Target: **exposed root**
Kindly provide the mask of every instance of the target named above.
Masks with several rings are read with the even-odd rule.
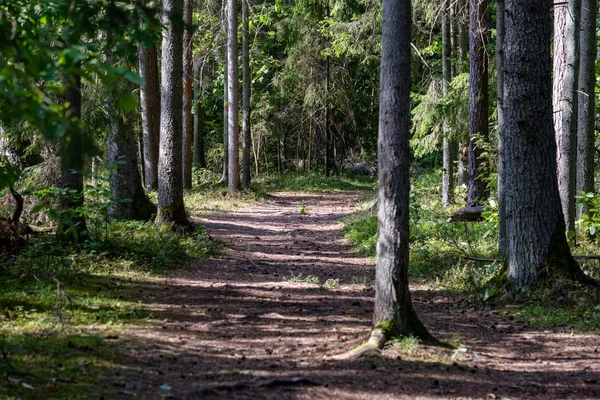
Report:
[[[332,359],[339,360],[353,360],[368,356],[374,356],[379,355],[381,350],[385,344],[387,340],[386,334],[382,328],[374,328],[371,332],[369,338],[367,342],[362,344],[347,352],[337,356],[332,357]]]

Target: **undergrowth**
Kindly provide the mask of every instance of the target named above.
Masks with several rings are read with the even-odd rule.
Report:
[[[142,294],[157,292],[164,272],[184,267],[194,260],[219,254],[220,245],[209,237],[202,228],[186,234],[159,228],[152,222],[112,222],[108,221],[83,244],[76,245],[61,241],[52,234],[35,235],[30,238],[26,247],[15,255],[0,255],[0,362],[0,398],[10,395],[16,398],[118,398],[118,387],[110,384],[103,388],[102,376],[107,375],[107,371],[118,371],[122,357],[114,339],[118,339],[118,346],[124,346],[119,338],[121,331],[132,325],[155,324],[165,317],[155,312]]]

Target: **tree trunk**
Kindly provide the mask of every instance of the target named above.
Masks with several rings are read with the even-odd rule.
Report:
[[[192,38],[193,34],[191,26],[192,22],[192,0],[184,0],[184,20],[185,26],[183,36],[183,116],[182,159],[182,173],[183,187],[186,189],[192,189],[192,139],[193,135],[192,112],[193,97],[192,86],[193,73],[192,66]]]
[[[579,52],[579,24],[580,0],[568,0],[566,4],[557,4],[554,9],[554,73],[553,92],[554,124],[557,146],[557,163],[558,183],[565,223],[568,230],[574,230],[575,214],[575,194],[577,174],[576,170],[577,110],[577,100]]]
[[[160,139],[158,195],[158,208],[157,223],[169,223],[182,228],[189,228],[190,224],[185,213],[183,197],[182,176],[182,129],[183,83],[182,79],[183,67],[183,0],[163,0],[163,21],[162,63],[161,126]]]
[[[80,242],[87,236],[87,228],[84,214],[77,211],[84,203],[83,183],[84,149],[83,131],[80,126],[82,102],[81,87],[81,63],[75,66],[73,74],[65,78],[65,84],[64,99],[69,105],[66,113],[70,121],[64,138],[61,143],[61,188],[66,190],[68,194],[60,198],[60,219],[57,231],[59,235],[69,238],[76,242]]]
[[[228,149],[229,156],[228,167],[228,192],[230,196],[234,196],[237,191],[239,183],[239,116],[238,112],[239,104],[238,92],[239,94],[238,79],[238,11],[237,0],[228,0],[228,11],[227,15],[228,25],[228,45],[227,58],[228,66],[227,70],[228,80]]]
[[[487,51],[489,23],[488,12],[488,0],[470,0],[470,18],[469,22],[470,52],[470,107],[469,136],[470,140],[468,158],[469,163],[468,176],[468,194],[467,203],[468,207],[481,204],[489,198],[489,191],[487,180],[488,172],[482,157],[484,150],[477,142],[488,140],[488,58]]]
[[[374,334],[381,333],[387,338],[391,335],[414,335],[429,341],[431,337],[419,319],[412,305],[408,282],[409,252],[409,198],[410,184],[409,180],[410,158],[409,140],[410,128],[410,92],[411,88],[410,65],[411,12],[409,0],[384,0],[382,14],[382,47],[381,54],[379,132],[378,149],[379,158],[378,229],[375,303],[373,320]]]
[[[140,92],[143,135],[144,169],[145,185],[147,190],[156,190],[158,187],[158,168],[160,125],[160,109],[161,105],[159,75],[157,48],[154,42],[149,49],[140,44],[138,56],[140,75],[144,82]]]
[[[228,57],[227,26],[226,12],[224,10],[224,17],[223,19],[225,43],[224,55],[223,59],[224,63],[223,71],[224,75],[223,102],[224,106],[223,111],[223,150],[224,154],[223,159],[223,172],[221,180],[221,183],[227,185],[228,179],[228,164],[229,158],[228,154],[229,140],[229,128],[228,126],[229,116],[228,77]],[[224,0],[223,3],[226,10],[226,0]]]
[[[454,163],[457,157],[457,146],[449,130],[447,121],[444,121],[443,156],[442,196],[442,206],[445,207],[455,202],[454,195]],[[452,63],[451,59],[452,55],[450,24],[450,0],[445,0],[443,5],[441,22],[442,26],[442,59],[443,73],[442,92],[443,96],[447,96],[449,92],[449,86],[452,79]]]
[[[202,86],[203,82],[202,69],[202,63],[198,62],[195,69],[195,84],[196,110],[194,120],[193,163],[201,168],[206,168],[205,150],[204,141],[204,133],[205,111],[203,101],[203,94],[204,92]]]
[[[504,25],[505,15],[504,0],[497,0],[496,5],[496,20],[497,24],[496,29],[496,59],[497,81],[497,106],[498,128],[498,203],[499,223],[498,246],[498,253],[500,257],[504,257],[506,253],[506,227],[505,194],[504,175],[505,171],[504,128],[504,116],[503,112],[504,92],[504,47],[504,41],[505,29]]]
[[[509,269],[509,277],[515,290],[532,287],[541,280],[555,278],[561,274],[577,280],[589,281],[571,255],[565,235],[565,225],[560,202],[556,170],[556,143],[554,138],[552,104],[552,63],[550,51],[552,29],[551,0],[505,0],[505,9],[510,11],[510,18],[505,18],[504,61],[504,127],[505,175],[506,223],[506,256]]]
[[[595,97],[595,87],[596,37],[597,4],[595,0],[581,0],[581,25],[580,48],[580,58],[578,102],[577,167],[577,193],[595,191],[594,180],[594,153],[596,104]],[[581,219],[583,214],[587,214],[589,210],[584,205],[579,205],[577,211],[577,220]]]
[[[134,127],[135,116],[133,112],[126,112],[118,108],[118,97],[119,92],[115,89],[120,87],[122,92],[131,93],[134,89],[133,85],[121,77],[118,82],[114,82],[113,90],[109,92],[107,104],[108,114],[108,126],[109,136],[107,145],[108,151],[108,164],[117,166],[111,170],[109,179],[112,201],[109,210],[109,215],[112,219],[127,220],[149,220],[156,212],[156,208],[146,195],[141,180],[138,164],[138,145]],[[109,59],[115,60],[110,54]]]
[[[243,121],[242,125],[243,139],[242,174],[242,184],[244,188],[249,188],[251,179],[250,170],[251,125],[251,111],[250,107],[251,93],[251,79],[249,45],[249,7],[248,0],[242,0],[242,27],[243,31],[242,38],[243,82]]]
[[[469,68],[468,55],[469,46],[468,27],[469,22],[468,11],[469,6],[467,0],[459,0],[458,6],[459,8],[458,17],[459,15],[458,29],[459,33],[458,38],[459,56],[460,64],[459,73],[463,73],[468,72]],[[458,185],[464,185],[468,184],[468,150],[466,152],[462,150],[468,148],[465,143],[461,141],[459,145],[458,160]]]

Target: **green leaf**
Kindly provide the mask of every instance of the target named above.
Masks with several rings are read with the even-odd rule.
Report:
[[[123,109],[124,111],[129,112],[134,111],[137,105],[137,100],[135,96],[131,93],[126,92],[119,95],[118,102],[119,107]]]

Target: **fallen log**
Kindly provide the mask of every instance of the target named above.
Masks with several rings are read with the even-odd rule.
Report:
[[[473,206],[469,207],[462,208],[453,213],[447,220],[447,222],[453,222],[474,221],[484,221],[482,214],[485,208],[484,206]]]

